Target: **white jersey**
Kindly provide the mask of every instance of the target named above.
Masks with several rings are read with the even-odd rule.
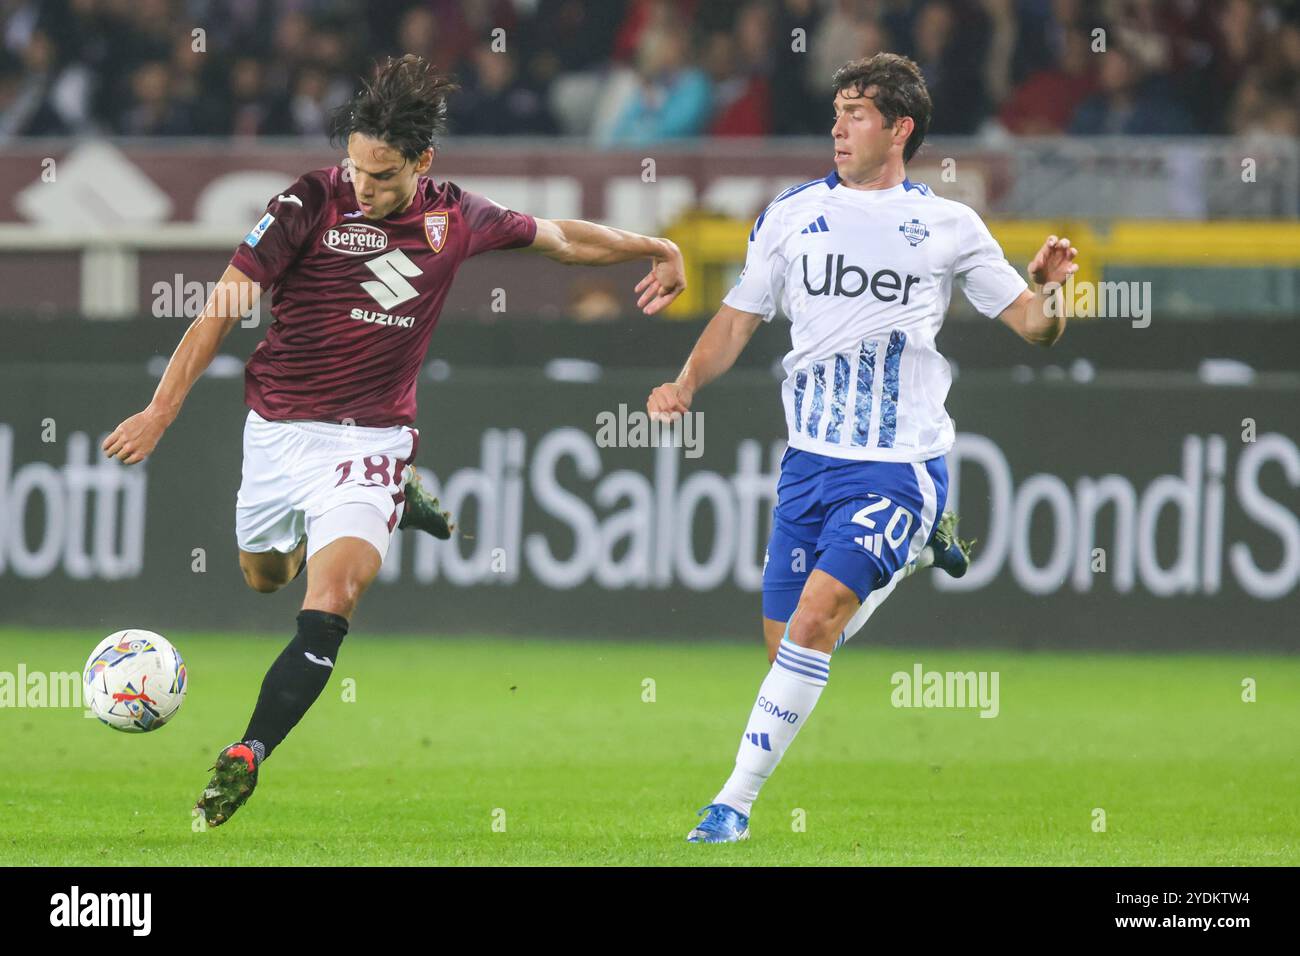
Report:
[[[961,277],[966,298],[985,316],[997,317],[1028,287],[1023,277],[1011,266],[977,214],[966,205],[936,196],[924,185],[907,181],[885,190],[848,189],[833,171],[828,177],[788,188],[758,218],[751,232],[745,267],[724,303],[770,320],[779,308],[790,319],[792,347],[784,359],[783,399],[791,447],[838,458],[911,462],[927,460],[947,452],[955,441],[954,425],[943,406],[952,380],[949,365],[934,345],[949,303],[953,277]]]

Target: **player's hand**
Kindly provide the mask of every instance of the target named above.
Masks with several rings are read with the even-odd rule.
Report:
[[[1029,273],[1034,282],[1041,287],[1049,283],[1064,283],[1068,276],[1077,272],[1079,267],[1074,261],[1078,251],[1077,247],[1072,247],[1068,238],[1059,238],[1051,235],[1029,263]]]
[[[671,381],[656,388],[650,393],[647,402],[647,410],[652,421],[674,421],[689,411],[693,396],[691,389],[684,385]]]
[[[651,271],[636,285],[635,290],[639,295],[637,305],[648,315],[655,314],[668,305],[686,289],[686,282],[683,258],[679,248],[669,240],[663,240],[670,248],[670,254],[666,257],[653,257]]]
[[[107,457],[119,459],[127,465],[139,463],[152,454],[171,420],[151,406],[143,411],[126,419],[105,439],[102,448]]]

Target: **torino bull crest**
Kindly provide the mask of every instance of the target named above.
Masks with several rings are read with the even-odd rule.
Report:
[[[424,227],[429,244],[435,253],[441,251],[445,243],[448,227],[448,216],[446,212],[429,212],[424,215]]]

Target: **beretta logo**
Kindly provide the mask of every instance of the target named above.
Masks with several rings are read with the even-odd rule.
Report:
[[[341,223],[325,231],[322,241],[325,247],[330,250],[350,255],[364,255],[384,250],[388,244],[388,236],[383,230],[367,224],[359,223]]]

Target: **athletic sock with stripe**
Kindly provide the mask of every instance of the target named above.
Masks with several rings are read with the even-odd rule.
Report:
[[[813,710],[828,679],[831,654],[797,646],[790,642],[788,629],[778,649],[776,660],[761,686],[737,755],[735,769],[713,802],[730,806],[748,816],[760,790]]]

